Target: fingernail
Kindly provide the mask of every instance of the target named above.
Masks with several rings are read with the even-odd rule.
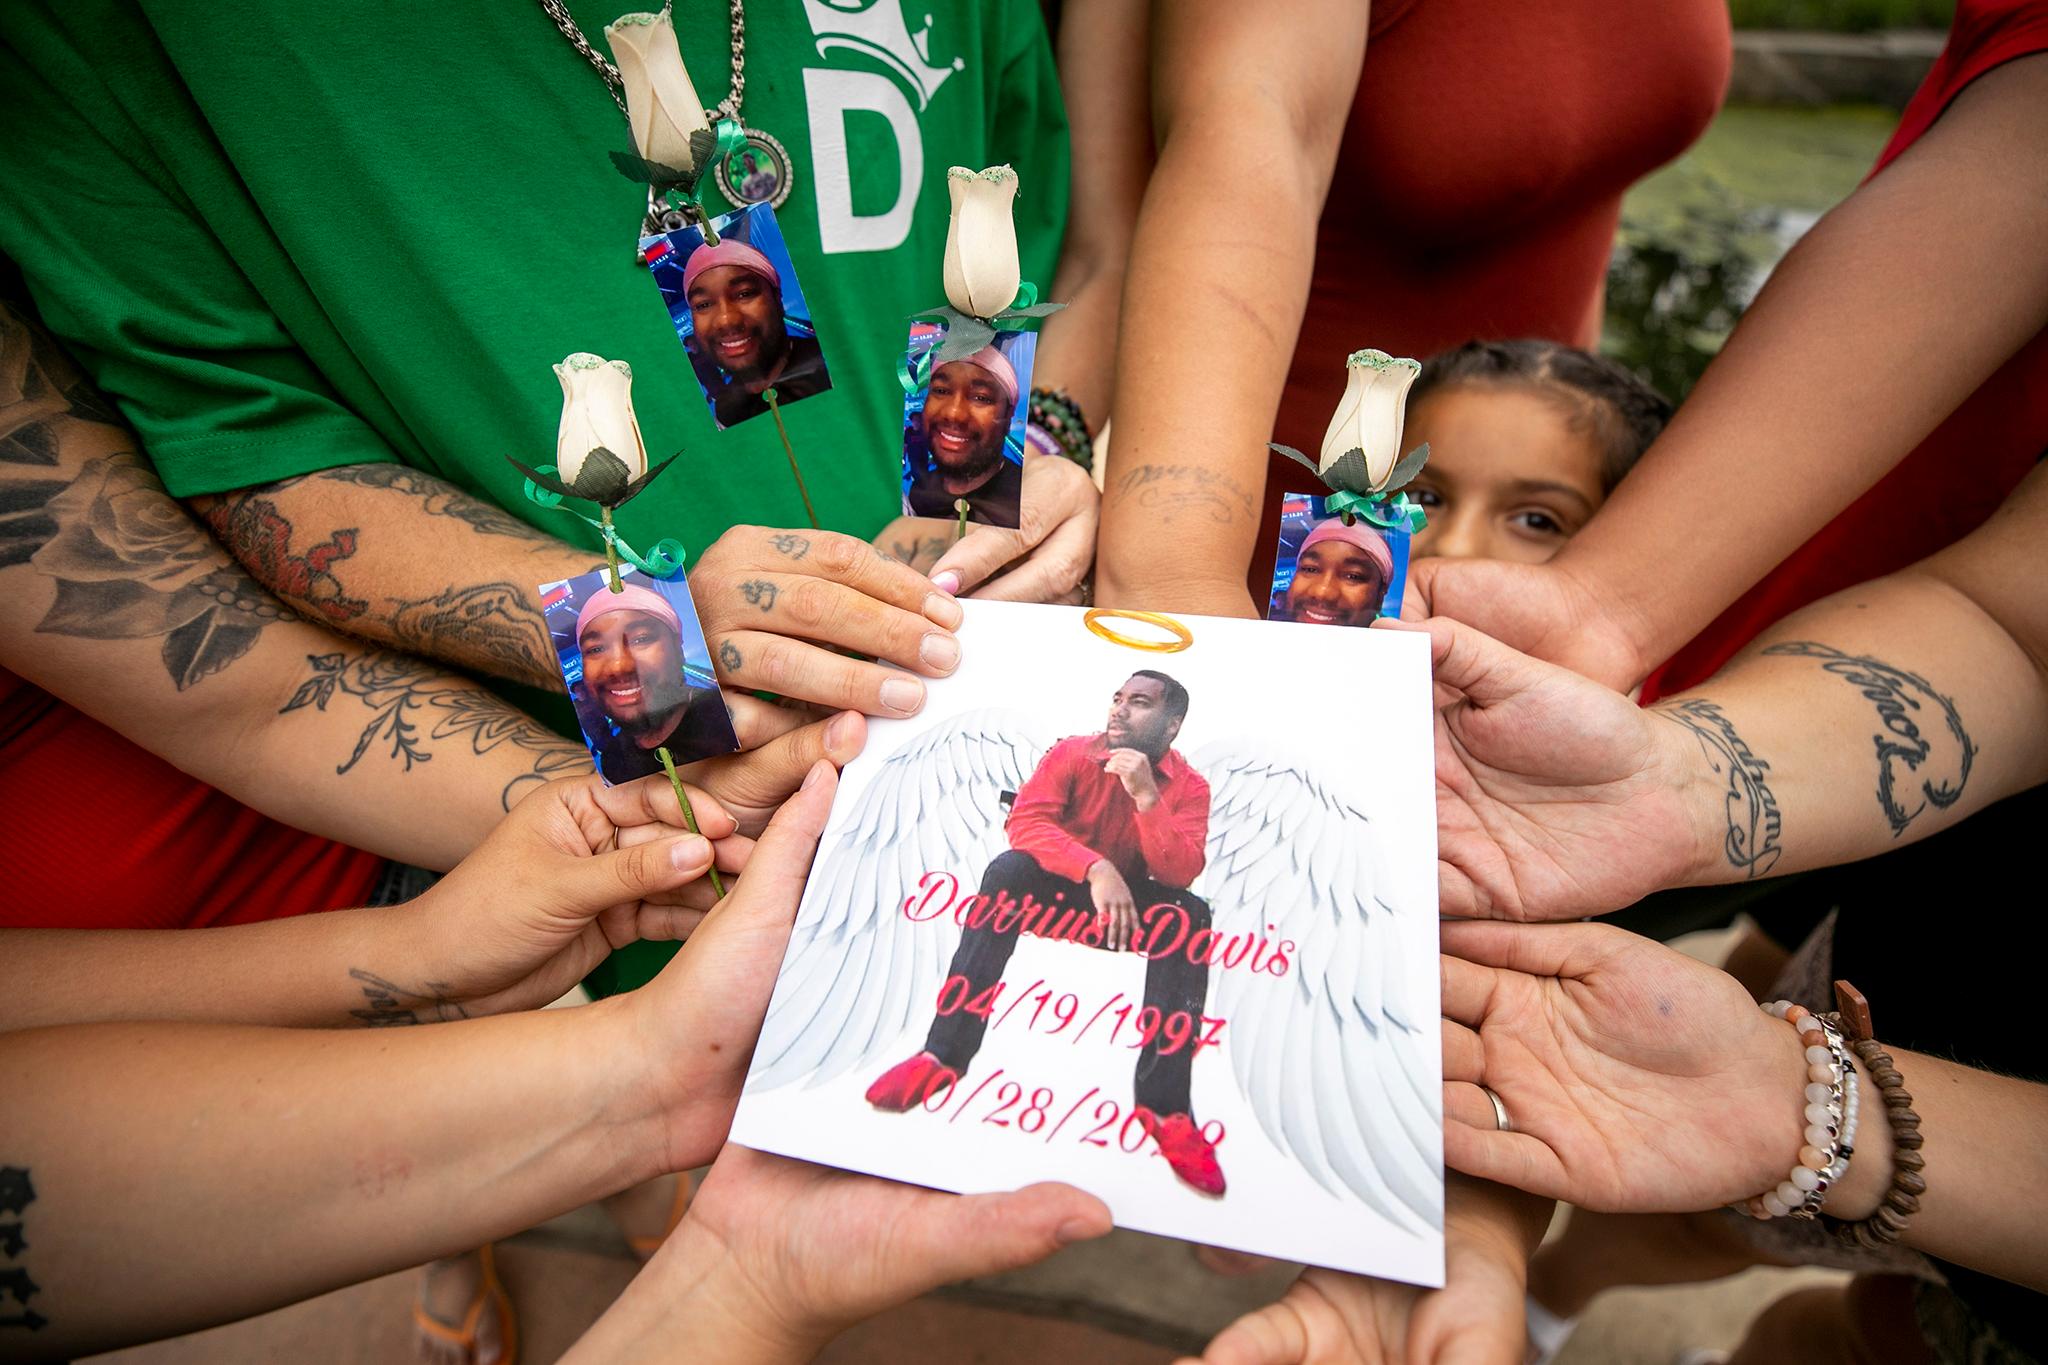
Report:
[[[961,577],[957,571],[947,570],[933,575],[931,582],[945,594],[955,595],[960,591]]]
[[[848,737],[848,729],[853,723],[853,713],[841,713],[828,723],[823,733],[823,740],[825,748],[830,751],[845,743]]]
[[[924,688],[921,682],[914,679],[902,677],[893,677],[883,682],[879,690],[881,702],[886,709],[902,715],[912,714],[920,708],[924,695]]]
[[[690,835],[678,839],[670,846],[669,855],[672,866],[677,870],[687,870],[701,866],[710,860],[711,852],[709,841],[700,836]]]
[[[919,657],[926,665],[942,673],[950,673],[958,664],[960,657],[960,646],[955,636],[941,632],[932,632],[925,634],[920,644]]]
[[[1086,1220],[1077,1218],[1068,1220],[1059,1225],[1055,1232],[1055,1240],[1063,1246],[1091,1238],[1097,1233],[1093,1224]]]
[[[821,759],[812,765],[800,787],[800,791],[809,791],[819,780],[822,773],[829,765]]]
[[[961,623],[964,614],[960,605],[953,597],[936,592],[925,595],[921,611],[936,624],[948,629],[954,629]],[[957,587],[958,580],[956,574],[942,574],[941,579],[950,579]]]

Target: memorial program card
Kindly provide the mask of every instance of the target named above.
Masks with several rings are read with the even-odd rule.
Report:
[[[1430,1286],[1442,1284],[1442,1140],[1432,722],[1428,639],[1421,635],[1187,616],[1160,625],[1077,608],[971,601],[960,633],[965,661],[912,720],[871,722],[866,752],[847,768],[806,890],[731,1136],[751,1147],[938,1188],[977,1193],[1060,1179],[1100,1195],[1125,1227]],[[1153,653],[1123,641],[1181,643]]]

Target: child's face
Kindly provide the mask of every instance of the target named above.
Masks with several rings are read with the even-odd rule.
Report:
[[[1429,461],[1407,490],[1427,511],[1427,525],[1412,541],[1411,556],[1472,557],[1539,563],[1550,559],[1604,501],[1600,454],[1590,434],[1575,430],[1561,401],[1522,384],[1484,382],[1452,385],[1428,394],[1408,416],[1404,445],[1431,444]]]

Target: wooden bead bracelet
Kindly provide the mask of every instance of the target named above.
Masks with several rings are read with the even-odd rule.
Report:
[[[1834,982],[1838,1010],[1824,1017],[1842,1032],[1879,1095],[1893,1136],[1893,1173],[1891,1183],[1874,1214],[1853,1222],[1824,1217],[1823,1221],[1839,1243],[1873,1249],[1899,1241],[1926,1190],[1920,1121],[1893,1057],[1873,1040],[1868,1001],[1847,980]]]

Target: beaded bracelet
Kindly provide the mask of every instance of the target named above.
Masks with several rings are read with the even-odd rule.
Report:
[[[1815,1217],[1828,1188],[1843,1176],[1853,1155],[1859,1097],[1854,1069],[1849,1062],[1840,1030],[1827,1020],[1790,1001],[1779,1000],[1761,1006],[1766,1012],[1791,1024],[1806,1048],[1807,1082],[1804,1091],[1805,1142],[1785,1182],[1739,1206],[1742,1211],[1758,1219],[1787,1216],[1806,1221]]]
[[[1064,389],[1046,389],[1034,387],[1030,392],[1026,436],[1033,446],[1044,453],[1059,454],[1073,461],[1086,471],[1092,468],[1092,440],[1080,407]]]
[[[1893,1178],[1877,1209],[1867,1218],[1850,1223],[1830,1218],[1824,1221],[1839,1244],[1873,1249],[1899,1241],[1926,1190],[1919,1119],[1893,1058],[1873,1038],[1868,1003],[1849,982],[1835,982],[1839,1011],[1824,1017],[1844,1033],[1880,1097],[1893,1137]]]

